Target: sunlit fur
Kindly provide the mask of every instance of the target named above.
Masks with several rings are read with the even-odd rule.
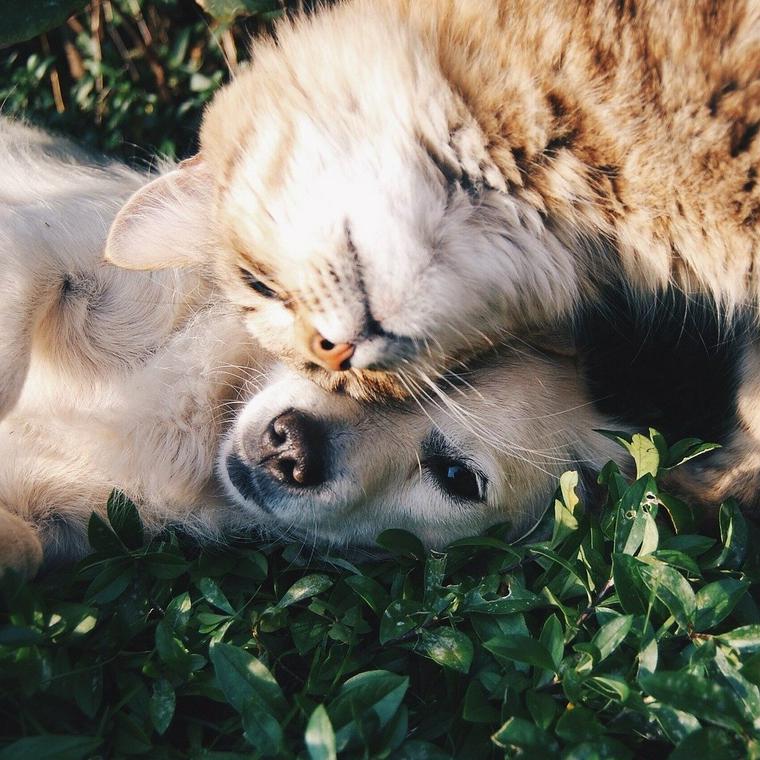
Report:
[[[92,510],[103,513],[110,490],[118,485],[140,504],[143,518],[150,532],[172,522],[202,537],[219,536],[224,521],[212,475],[217,444],[229,403],[245,380],[251,341],[227,307],[211,304],[209,288],[190,271],[149,274],[122,271],[101,262],[107,228],[120,205],[146,177],[117,164],[99,164],[75,150],[69,143],[7,120],[0,120],[0,361],[0,388],[5,416],[0,423],[0,567],[12,566],[31,575],[42,559],[73,558],[86,550],[86,523]]]
[[[185,181],[185,192],[204,211],[182,227],[181,245],[191,258],[209,261],[230,298],[249,307],[249,328],[268,347],[331,388],[340,387],[358,397],[407,393],[396,371],[413,365],[433,375],[501,339],[505,331],[521,333],[567,314],[617,269],[647,294],[668,283],[712,294],[725,312],[758,295],[760,103],[760,5],[752,0],[583,0],[353,0],[277,27],[275,40],[254,43],[252,65],[220,92],[205,116],[199,157]],[[318,370],[299,336],[304,322],[334,343],[356,342],[353,370],[339,375]],[[177,204],[160,187],[132,207],[134,228],[170,223]],[[158,266],[175,252],[114,245],[113,260],[131,266]],[[264,299],[241,281],[241,266],[274,287],[284,300]]]
[[[620,451],[594,429],[612,423],[598,415],[584,391],[575,362],[545,358],[534,352],[505,349],[500,357],[466,376],[467,383],[443,390],[422,384],[416,402],[369,405],[327,391],[285,368],[274,372],[267,386],[247,403],[222,447],[219,470],[231,498],[249,510],[254,520],[275,534],[315,545],[371,547],[380,529],[395,527],[415,532],[427,545],[441,547],[451,540],[476,533],[496,523],[509,522],[513,538],[531,529],[549,504],[561,472],[580,467],[593,471],[611,458],[620,458]],[[316,418],[325,432],[320,444],[326,456],[327,479],[314,487],[296,488],[263,477],[263,502],[241,494],[227,475],[228,456],[235,455],[249,464],[253,481],[262,482],[255,442],[264,437],[271,420],[291,408]],[[454,456],[486,476],[485,498],[469,501],[448,496],[431,475],[427,446],[432,434]]]
[[[386,527],[414,528],[431,546],[507,519],[517,532],[529,527],[546,504],[558,473],[577,465],[599,466],[612,454],[607,441],[591,430],[601,423],[584,394],[574,364],[509,350],[487,368],[451,378],[443,389],[418,374],[405,378],[418,401],[394,406],[365,407],[345,396],[330,394],[288,368],[276,368],[250,341],[239,319],[193,270],[152,275],[116,270],[99,262],[107,226],[119,203],[144,177],[116,165],[96,166],[64,142],[1,120],[0,174],[17,179],[2,201],[2,273],[18,272],[16,279],[5,279],[0,344],[23,346],[3,367],[22,365],[26,378],[0,425],[0,565],[32,575],[41,562],[71,559],[86,551],[86,523],[93,510],[103,515],[109,491],[118,486],[136,501],[149,534],[173,524],[205,541],[250,529],[294,536],[311,543],[365,544]],[[333,439],[323,441],[337,478],[321,491],[273,498],[267,507],[275,518],[223,491],[213,470],[218,460],[220,479],[225,480],[224,455],[246,428],[252,434],[268,425],[277,413],[295,406],[340,426],[342,446]],[[425,474],[420,442],[434,429],[488,476],[487,501],[465,506],[446,499]],[[26,343],[17,341],[17,308],[32,330]],[[251,397],[232,433],[225,433],[246,395]],[[44,275],[28,281],[25,261]]]

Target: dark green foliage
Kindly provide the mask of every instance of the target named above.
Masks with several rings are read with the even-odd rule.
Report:
[[[78,11],[86,5],[87,0],[25,0],[21,2],[14,0],[0,0],[0,17],[2,21],[0,28],[0,45],[24,41],[63,23],[74,11]]]
[[[0,44],[29,39],[30,35],[46,32],[43,36],[0,50],[0,101],[4,115],[22,116],[45,127],[70,135],[81,144],[139,162],[151,161],[156,154],[184,158],[195,150],[202,109],[236,64],[247,57],[248,41],[253,34],[265,31],[267,24],[288,6],[277,0],[204,0],[208,14],[193,0],[96,0],[63,24],[70,10],[80,10],[86,3],[75,0],[0,0]]]
[[[722,506],[711,536],[696,533],[690,508],[659,490],[661,470],[697,452],[698,442],[668,447],[656,433],[624,442],[636,461],[638,480],[627,481],[612,464],[599,476],[609,495],[602,513],[592,514],[577,500],[575,472],[566,474],[540,540],[513,547],[502,540],[503,528],[452,544],[443,552],[425,551],[413,535],[389,530],[379,540],[392,556],[357,566],[341,558],[300,560],[298,548],[242,546],[200,550],[170,534],[144,544],[136,509],[119,493],[109,500],[108,523],[93,517],[89,534],[95,552],[78,566],[25,586],[8,577],[3,580],[0,628],[0,760],[19,757],[83,758],[92,756],[345,758],[600,757],[702,757],[707,749],[722,757],[760,756],[760,614],[754,598],[760,573],[754,527],[731,502]]]

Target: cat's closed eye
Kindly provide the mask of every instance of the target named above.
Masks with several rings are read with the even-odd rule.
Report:
[[[280,298],[277,292],[263,282],[250,272],[242,267],[239,269],[243,281],[247,286],[266,298],[275,299]]]

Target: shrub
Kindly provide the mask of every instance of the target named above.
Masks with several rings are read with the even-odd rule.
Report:
[[[760,754],[760,615],[754,600],[760,569],[755,529],[732,502],[719,508],[716,538],[698,532],[692,510],[659,486],[664,472],[702,450],[692,440],[667,448],[655,433],[626,443],[637,464],[637,479],[629,481],[610,463],[598,477],[606,502],[598,514],[584,508],[576,494],[577,474],[565,473],[556,501],[533,538],[512,546],[504,540],[504,527],[452,544],[443,552],[426,551],[415,537],[398,529],[384,532],[378,540],[389,556],[380,561],[355,564],[337,557],[304,558],[300,547],[235,546],[198,550],[172,534],[145,543],[136,509],[116,493],[108,504],[109,524],[93,516],[88,530],[94,553],[72,570],[63,570],[24,587],[8,577],[2,583],[0,659],[1,758],[89,756],[346,758],[629,757],[750,756]]]

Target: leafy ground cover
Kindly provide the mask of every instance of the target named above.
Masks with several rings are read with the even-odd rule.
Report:
[[[94,553],[73,569],[59,571],[27,586],[5,577],[0,615],[0,758],[172,757],[235,758],[478,758],[510,756],[584,758],[760,757],[760,612],[755,600],[760,573],[756,529],[732,502],[721,506],[713,534],[698,531],[691,510],[660,487],[669,468],[701,450],[693,440],[667,448],[657,434],[625,442],[637,464],[637,479],[626,480],[612,463],[598,476],[606,505],[594,513],[577,500],[575,473],[567,473],[543,525],[549,531],[518,546],[504,542],[504,527],[451,545],[441,552],[426,551],[413,535],[391,529],[378,539],[388,556],[379,561],[354,564],[338,557],[301,559],[298,548],[248,545],[200,550],[171,534],[145,542],[135,507],[116,493],[109,502],[109,524],[93,516],[89,531]]]
[[[22,116],[44,127],[70,135],[81,144],[137,162],[151,162],[157,153],[171,158],[186,157],[193,152],[202,109],[216,90],[246,57],[251,36],[267,32],[270,22],[288,9],[298,10],[309,4],[299,0],[149,0],[59,0],[0,0],[0,110],[7,115]]]

